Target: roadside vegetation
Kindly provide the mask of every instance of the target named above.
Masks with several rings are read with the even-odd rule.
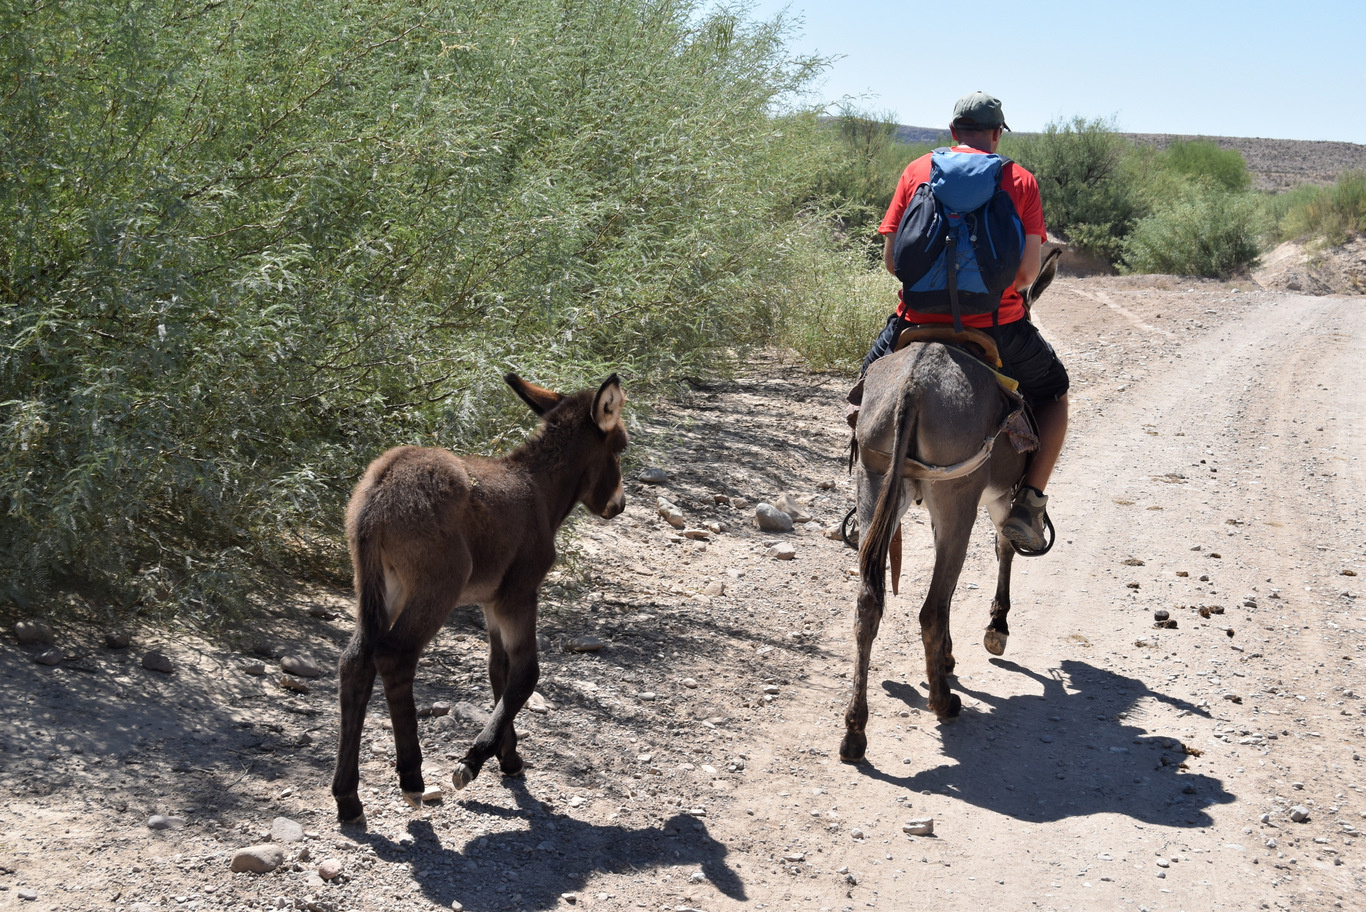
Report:
[[[904,164],[928,148],[898,145],[890,118],[847,109],[831,120],[796,103],[824,64],[789,54],[784,20],[762,22],[694,0],[596,0],[586,3],[423,0],[227,2],[188,7],[173,0],[77,0],[0,6],[0,397],[0,600],[24,612],[99,611],[217,625],[288,579],[346,579],[340,515],[350,488],[368,460],[395,443],[437,444],[476,453],[507,450],[531,423],[500,377],[509,370],[558,389],[580,388],[620,371],[636,409],[685,378],[725,375],[755,346],[785,344],[818,368],[853,368],[896,300],[875,230]],[[1040,174],[1050,227],[1117,268],[1227,275],[1253,261],[1267,236],[1361,231],[1363,178],[1266,202],[1248,190],[1242,159],[1202,142],[1160,152],[1129,147],[1106,122],[1077,120],[1011,142],[1004,151]]]

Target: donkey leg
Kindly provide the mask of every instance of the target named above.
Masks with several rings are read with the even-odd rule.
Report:
[[[867,682],[873,642],[877,635],[884,606],[868,585],[864,584],[861,588],[857,609],[855,624],[856,655],[852,693],[845,712],[846,733],[841,743],[839,753],[842,762],[855,763],[865,760],[867,741],[865,730],[868,716],[867,693]]]
[[[490,611],[490,680],[495,688],[501,686],[491,717],[453,773],[453,782],[457,788],[463,788],[476,778],[485,762],[492,756],[498,756],[502,772],[510,776],[522,772],[524,765],[516,750],[515,717],[532,694],[539,679],[539,669],[535,636],[536,604],[532,601],[497,617]]]
[[[1010,580],[1013,558],[1015,551],[1010,542],[998,533],[996,544],[996,550],[998,558],[998,570],[997,585],[990,612],[990,619],[984,638],[984,646],[992,655],[1001,656],[1004,652],[1009,638],[1008,615],[1010,608]]]
[[[396,752],[395,766],[404,800],[413,807],[421,807],[425,785],[422,773],[422,757],[418,734],[416,708],[413,693],[413,685],[419,656],[425,643],[418,642],[380,651],[377,657],[377,664],[382,681],[391,719]]]
[[[494,697],[495,705],[503,699],[510,671],[510,660],[504,644],[501,629],[491,622],[489,626],[490,638],[489,678]],[[524,770],[524,763],[516,751],[517,738],[514,726],[508,725],[504,729],[495,751],[500,761],[500,770],[504,775],[515,776],[522,774]]]
[[[360,633],[356,632],[339,659],[340,729],[337,760],[331,790],[338,808],[338,820],[343,823],[364,823],[363,808],[358,796],[359,770],[359,753],[367,705],[371,697],[377,670],[372,645],[362,643]]]
[[[961,710],[961,699],[949,691],[948,676],[953,666],[949,631],[951,602],[966,554],[974,520],[977,496],[959,491],[938,491],[932,488],[925,498],[932,517],[936,556],[930,585],[920,613],[922,636],[926,654],[926,668],[929,691],[929,708],[941,719],[956,717]]]

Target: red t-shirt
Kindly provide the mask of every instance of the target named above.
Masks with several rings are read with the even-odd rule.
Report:
[[[1028,171],[1013,161],[1002,168],[1001,186],[1012,199],[1021,218],[1025,234],[1047,238],[1037,179]],[[931,172],[931,155],[927,154],[910,163],[902,174],[888,210],[878,230],[883,236],[894,235],[898,228],[903,214],[917,188],[929,179]],[[1003,294],[997,322],[1003,324],[1024,319],[1023,298],[1012,285]],[[953,322],[950,314],[924,314],[908,309],[903,301],[897,311],[910,322],[921,323]],[[963,316],[963,325],[979,328],[990,328],[993,321],[992,314]],[[986,154],[979,150],[960,145],[953,147],[953,151]]]

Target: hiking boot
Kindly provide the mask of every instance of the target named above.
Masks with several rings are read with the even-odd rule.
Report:
[[[1001,534],[1019,550],[1025,552],[1043,552],[1047,545],[1044,525],[1047,496],[1031,486],[1022,486],[1016,496],[1008,517],[1001,527]]]

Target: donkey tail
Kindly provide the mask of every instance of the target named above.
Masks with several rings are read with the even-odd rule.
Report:
[[[868,529],[861,542],[859,561],[861,580],[881,604],[885,597],[885,580],[887,559],[898,516],[904,464],[914,432],[917,411],[907,403],[907,396],[903,393],[898,399],[895,415],[895,431],[890,464],[883,481],[883,485]]]
[[[373,533],[357,530],[353,543],[352,554],[355,584],[358,600],[356,629],[363,651],[372,651],[391,625],[387,603],[385,575],[378,538]]]

